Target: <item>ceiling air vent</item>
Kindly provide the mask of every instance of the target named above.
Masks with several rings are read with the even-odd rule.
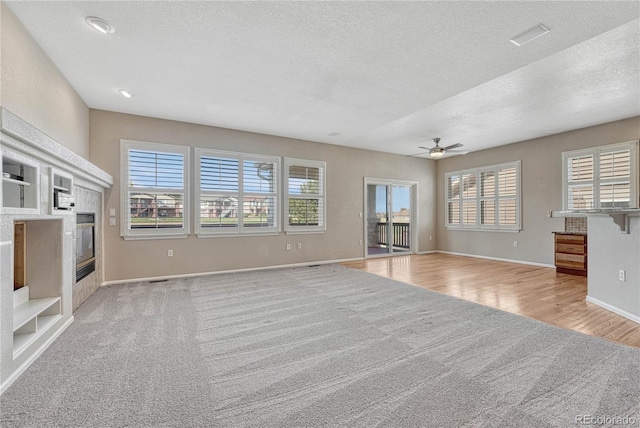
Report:
[[[511,42],[517,46],[521,46],[547,33],[551,30],[543,24],[538,24],[538,25],[510,39]]]

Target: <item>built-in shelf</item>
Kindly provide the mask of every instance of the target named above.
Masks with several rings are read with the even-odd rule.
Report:
[[[52,167],[49,168],[50,195],[50,214],[59,214],[72,213],[74,210],[75,202],[73,198],[71,189],[73,188],[73,177],[69,174]]]
[[[14,179],[3,177],[2,181],[7,183],[14,184],[15,184],[19,186],[31,186],[31,183]]]
[[[31,160],[17,153],[3,149],[2,154],[2,170],[3,174],[2,179],[2,212],[6,214],[11,213],[37,213],[39,210],[39,166]],[[12,177],[18,177],[22,179],[10,178]],[[8,172],[8,177],[3,176]]]
[[[61,297],[48,297],[50,298],[30,299],[18,304],[13,310],[13,357],[15,358],[32,343],[58,321],[62,318],[60,302],[61,304]]]

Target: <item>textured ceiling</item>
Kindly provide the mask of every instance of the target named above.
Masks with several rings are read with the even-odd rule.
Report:
[[[640,115],[640,1],[574,1],[302,2],[112,1],[10,1],[6,2],[78,92],[89,107],[410,155],[434,137],[442,137],[442,145],[460,143],[472,151],[629,117]],[[552,31],[523,47],[514,46],[508,39],[542,22]],[[111,35],[98,34],[86,25],[83,18],[92,15],[108,20],[117,30]],[[125,99],[116,92],[119,87],[134,91],[133,99]]]

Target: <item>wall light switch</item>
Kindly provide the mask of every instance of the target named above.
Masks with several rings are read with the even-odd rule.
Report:
[[[109,220],[109,225],[112,226],[116,226],[116,221],[115,217],[110,217]]]
[[[116,214],[115,208],[110,208],[109,211],[109,215],[112,217],[114,217]]]

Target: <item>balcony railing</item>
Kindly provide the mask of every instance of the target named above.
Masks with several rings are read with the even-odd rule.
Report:
[[[410,249],[410,223],[393,223],[393,229],[392,233],[393,237],[393,242],[391,246]],[[389,223],[377,223],[376,228],[377,240],[379,245],[390,245],[387,241]]]

